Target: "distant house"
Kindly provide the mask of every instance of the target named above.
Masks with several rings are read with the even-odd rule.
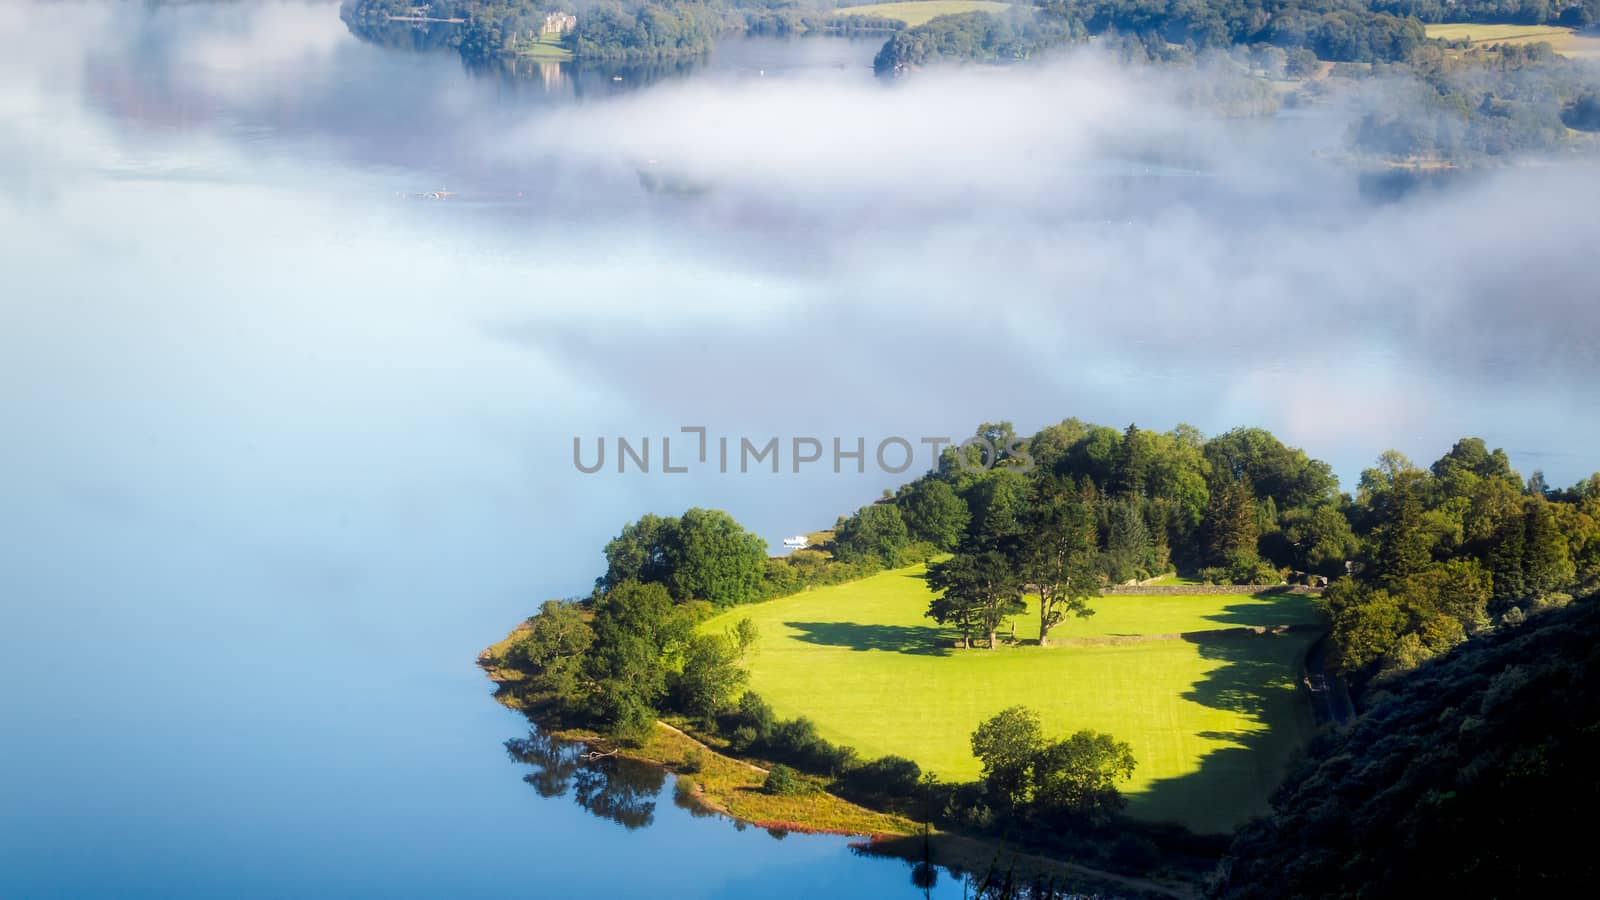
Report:
[[[804,549],[809,545],[808,538],[803,535],[797,535],[783,539],[783,546],[790,549]]]
[[[559,34],[566,34],[576,29],[577,19],[573,14],[561,12],[548,12],[540,31],[540,35]]]

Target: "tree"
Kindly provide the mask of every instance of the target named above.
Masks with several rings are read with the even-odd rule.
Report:
[[[1043,739],[1038,714],[1024,706],[1018,705],[1003,710],[982,723],[971,735],[972,753],[980,762],[984,784],[990,795],[1012,810],[1024,807],[1030,799],[1030,771]]]
[[[1354,558],[1359,551],[1360,546],[1347,518],[1339,509],[1330,504],[1311,509],[1300,508],[1291,510],[1283,514],[1283,538],[1289,545],[1292,562],[1301,570],[1335,577],[1345,573],[1345,561]]]
[[[1530,499],[1525,520],[1525,536],[1523,558],[1524,589],[1532,596],[1538,596],[1561,590],[1571,585],[1575,575],[1575,568],[1570,556],[1567,542],[1556,523],[1551,504],[1540,495]]]
[[[1085,729],[1041,748],[1034,755],[1031,770],[1033,815],[1046,818],[1085,817],[1095,821],[1102,821],[1122,808],[1126,802],[1116,787],[1117,782],[1131,777],[1137,765],[1131,746],[1108,735]]]
[[[667,584],[670,574],[670,567],[667,557],[669,546],[674,543],[677,520],[647,513],[637,521],[624,526],[620,534],[606,545],[604,552],[608,570],[595,582],[599,591],[609,590],[627,581]]]
[[[767,554],[765,541],[741,527],[727,512],[695,508],[687,511],[672,530],[665,556],[670,570],[669,580],[675,600],[704,599],[719,607],[749,602],[760,598]]]
[[[529,629],[510,647],[510,655],[513,662],[533,672],[539,687],[565,699],[574,698],[577,693],[583,655],[593,644],[596,636],[575,605],[554,600],[544,602],[539,613],[529,620]]]
[[[1254,556],[1257,552],[1258,533],[1255,506],[1248,487],[1243,481],[1224,474],[1212,489],[1204,522],[1206,535],[1206,558],[1209,564],[1217,566],[1230,566],[1239,554]]]
[[[870,562],[886,567],[894,566],[898,553],[909,543],[908,530],[899,510],[895,505],[887,503],[875,503],[862,508],[838,527],[834,540],[836,556],[843,562]]]
[[[1376,511],[1381,524],[1375,529],[1374,537],[1378,547],[1376,576],[1388,583],[1396,583],[1424,569],[1430,563],[1432,540],[1424,527],[1421,483],[1424,477],[1420,471],[1412,469],[1396,473],[1388,490],[1383,493]]]
[[[642,740],[656,717],[656,706],[666,693],[670,658],[679,652],[691,633],[692,623],[684,611],[676,607],[663,585],[628,581],[597,597],[592,627],[595,638],[591,651],[586,657],[586,674],[596,685],[593,714],[613,735],[626,740]]]
[[[1112,582],[1117,583],[1150,575],[1153,547],[1139,502],[1130,496],[1107,504],[1109,523],[1107,534],[1106,571]]]
[[[679,707],[683,712],[699,717],[707,727],[712,727],[717,716],[732,705],[736,692],[746,684],[749,675],[739,664],[741,647],[724,635],[700,634],[690,638],[683,652],[683,667],[676,679],[676,691]]]
[[[940,593],[931,601],[927,615],[942,624],[958,624],[962,629],[962,645],[968,645],[968,629],[974,625],[987,635],[989,650],[997,647],[997,631],[1004,619],[1025,611],[1026,607],[1021,597],[1023,586],[1010,558],[996,549],[970,553],[958,553],[948,560],[929,566],[928,580],[931,587]]]
[[[966,504],[946,481],[933,478],[925,478],[915,483],[899,502],[902,517],[909,536],[913,540],[927,541],[943,552],[953,550],[967,529],[970,513]]]
[[[1323,594],[1322,603],[1330,617],[1329,655],[1334,667],[1341,672],[1356,672],[1376,662],[1394,649],[1407,626],[1407,616],[1400,603],[1386,591],[1372,589],[1348,577],[1334,581]]]
[[[1069,614],[1085,617],[1093,614],[1086,601],[1101,592],[1093,564],[1096,541],[1093,514],[1080,499],[1054,485],[1051,480],[1041,479],[1036,485],[1034,498],[1025,517],[1018,567],[1023,579],[1033,584],[1040,595],[1039,644],[1046,647],[1049,631]]]
[[[970,486],[964,496],[971,512],[968,528],[962,546],[971,549],[1009,549],[1022,530],[1021,519],[1025,511],[1028,478],[1009,469],[999,469],[985,473]]]

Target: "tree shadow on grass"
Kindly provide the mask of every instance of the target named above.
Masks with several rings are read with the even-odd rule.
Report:
[[[944,656],[952,653],[949,645],[951,638],[942,628],[926,626],[869,625],[847,622],[800,622],[790,621],[782,624],[799,632],[797,640],[820,645],[845,647],[857,651],[878,650],[917,655]]]
[[[1323,623],[1324,618],[1308,596],[1295,594],[1264,592],[1253,596],[1258,602],[1250,603],[1240,602],[1227,605],[1206,618],[1225,626],[1253,626],[1311,625]]]
[[[1194,772],[1152,782],[1139,797],[1139,804],[1160,817],[1185,820],[1201,831],[1226,831],[1247,817],[1267,813],[1266,801],[1314,726],[1308,691],[1300,683],[1310,636],[1303,633],[1208,636],[1191,635],[1183,638],[1198,645],[1202,658],[1223,663],[1182,693],[1182,699],[1243,716],[1239,730],[1198,732],[1200,737],[1229,743],[1205,753]]]

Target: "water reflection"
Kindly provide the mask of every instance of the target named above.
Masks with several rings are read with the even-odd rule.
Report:
[[[557,798],[570,793],[578,806],[597,817],[617,823],[631,831],[653,824],[657,800],[665,784],[666,771],[660,767],[624,758],[591,754],[583,743],[557,738],[535,726],[527,738],[509,739],[505,745],[511,759],[534,768],[522,778],[544,798]]]

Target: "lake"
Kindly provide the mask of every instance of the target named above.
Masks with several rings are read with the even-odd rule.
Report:
[[[1026,432],[1071,414],[1119,426],[1267,427],[1333,465],[1351,491],[1359,470],[1392,445],[1427,463],[1473,433],[1564,485],[1594,470],[1597,316],[1586,249],[1597,240],[1595,170],[1576,163],[1509,170],[1377,202],[1319,154],[1348,124],[1336,114],[1241,122],[1197,113],[1164,79],[1089,59],[1025,70],[951,72],[886,86],[871,77],[872,38],[734,39],[693,67],[473,72],[451,51],[385,46],[353,37],[332,2],[133,4],[26,0],[0,11],[0,413],[1,603],[0,893],[9,896],[446,896],[879,897],[916,894],[907,864],[857,856],[843,837],[767,834],[675,806],[670,779],[628,772],[606,803],[577,779],[563,791],[506,749],[529,725],[497,704],[473,658],[547,598],[584,594],[602,567],[601,546],[639,514],[720,506],[771,540],[823,526],[912,475],[819,466],[796,473],[581,474],[572,464],[573,439],[661,437],[704,425],[715,437],[955,437],[1003,416]],[[933,896],[960,896],[959,881],[944,876]]]

